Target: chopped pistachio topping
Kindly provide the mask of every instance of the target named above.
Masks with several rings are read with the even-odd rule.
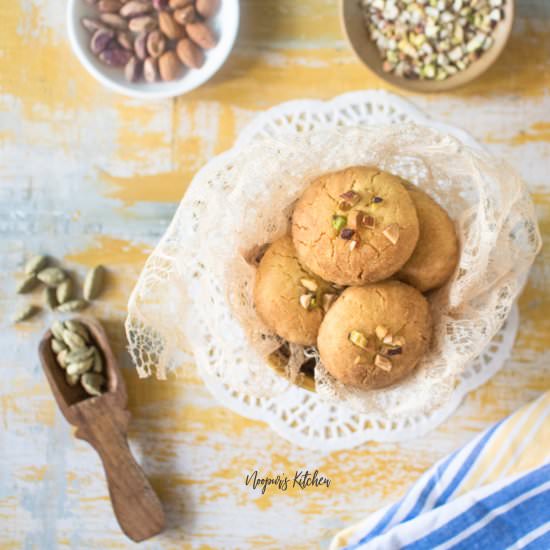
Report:
[[[360,0],[364,15],[364,20],[371,39],[381,53],[383,71],[410,79],[443,80],[465,69],[493,45],[495,28],[504,17],[504,5],[506,0]]]
[[[405,345],[405,338],[402,336],[395,336],[393,339],[393,345],[397,346],[401,346],[401,347]]]
[[[312,292],[316,292],[318,289],[318,285],[316,281],[312,279],[306,278],[301,278],[300,281],[301,285],[308,290]]]
[[[375,366],[387,372],[391,371],[392,367],[392,365],[391,360],[386,357],[382,356],[384,355],[377,354],[374,361]]]
[[[386,227],[383,232],[383,235],[394,245],[398,242],[400,230],[398,224],[394,223]]]
[[[309,294],[304,294],[302,295],[301,295],[299,300],[301,305],[304,309],[308,310],[311,308],[311,304],[313,299],[313,295]]]
[[[364,350],[368,349],[368,338],[361,332],[356,330],[352,330],[348,336],[349,341],[356,346]]]
[[[371,229],[375,227],[375,221],[373,217],[363,212],[360,212],[357,218],[357,222],[360,227],[363,227]]]
[[[360,201],[361,197],[359,193],[355,191],[351,190],[344,192],[340,196],[340,198],[346,203],[350,205],[350,208],[357,204]]]
[[[388,328],[382,325],[378,325],[375,329],[375,333],[378,339],[381,340],[387,335],[389,331]]]
[[[339,232],[346,226],[347,222],[347,218],[348,217],[336,214],[332,216],[332,226],[335,230]]]

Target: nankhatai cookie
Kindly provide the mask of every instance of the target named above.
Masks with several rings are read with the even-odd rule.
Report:
[[[376,168],[356,166],[322,176],[313,181],[297,202],[292,216],[292,235],[300,263],[323,279],[342,285],[360,285],[388,278],[401,268],[410,257],[417,243],[419,232],[419,226],[415,206],[400,178]]]
[[[325,316],[320,327],[317,341],[321,360],[324,366],[333,377],[344,384],[367,390],[382,388],[396,383],[411,373],[428,348],[432,331],[431,316],[427,300],[417,289],[398,281],[388,281],[359,287],[347,288],[335,302]]]
[[[279,336],[289,342],[306,346],[315,344],[318,332],[324,313],[337,296],[329,283],[305,270],[299,263],[291,237],[286,236],[270,244],[260,261],[256,274],[254,290],[254,301],[257,313],[266,325]]]
[[[418,242],[410,258],[396,275],[398,279],[412,285],[422,292],[440,287],[446,282],[455,270],[459,256],[459,248],[455,226],[445,210],[433,199],[426,193],[412,184],[407,184],[406,187],[412,199],[417,211],[420,232]]]

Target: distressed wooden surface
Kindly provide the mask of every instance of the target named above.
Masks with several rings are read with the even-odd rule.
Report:
[[[38,362],[36,346],[51,317],[44,315],[15,329],[8,320],[24,300],[14,297],[15,275],[31,253],[42,250],[59,258],[81,276],[87,267],[101,261],[111,269],[109,289],[93,311],[104,323],[125,369],[132,413],[131,444],[165,504],[170,529],[143,548],[324,548],[335,531],[398,497],[424,469],[482,429],[549,387],[550,295],[549,286],[550,246],[544,245],[520,302],[522,323],[513,355],[499,374],[470,396],[450,420],[426,438],[406,444],[373,444],[327,456],[293,447],[260,423],[241,418],[217,405],[192,368],[181,379],[164,382],[139,380],[125,357],[123,327],[127,298],[148,253],[160,237],[195,171],[208,159],[231,146],[240,128],[258,111],[288,99],[328,98],[346,91],[385,86],[358,64],[342,38],[334,0],[242,0],[242,26],[235,50],[223,70],[206,86],[177,100],[147,104],[108,93],[85,73],[69,49],[64,28],[65,3],[60,0],[16,0],[0,4],[0,289],[2,331],[0,337],[0,548],[127,548],[133,545],[121,534],[111,511],[99,459],[85,442],[76,440],[56,409]],[[453,94],[409,97],[414,103],[442,120],[464,128],[516,167],[530,186],[538,208],[543,236],[550,237],[550,3],[545,0],[520,0],[512,39],[496,66],[475,83]],[[331,487],[261,494],[244,485],[245,475],[257,469],[264,474],[292,474],[301,468],[318,469],[332,480]]]

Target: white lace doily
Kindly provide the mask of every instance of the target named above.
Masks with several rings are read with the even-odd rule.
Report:
[[[201,369],[200,374],[209,390],[220,403],[242,416],[266,422],[273,430],[286,439],[299,446],[328,452],[351,448],[369,441],[403,441],[423,435],[444,422],[457,408],[467,393],[485,383],[500,369],[511,353],[519,324],[518,308],[515,304],[507,320],[480,357],[470,363],[461,375],[451,399],[431,414],[411,417],[405,422],[390,422],[374,414],[357,414],[344,407],[326,403],[316,394],[290,384],[287,391],[273,398],[258,398],[234,389]]]
[[[285,384],[285,391],[277,391],[274,397],[260,398],[244,392],[242,383],[234,386],[199,367],[199,372],[213,395],[225,406],[244,416],[265,421],[278,433],[295,444],[324,451],[330,451],[353,447],[369,440],[396,441],[417,437],[436,427],[455,410],[466,393],[487,381],[502,365],[511,352],[518,324],[517,308],[513,308],[508,319],[482,354],[468,365],[457,380],[452,396],[439,407],[429,413],[406,417],[403,421],[389,421],[377,414],[359,414],[346,407],[323,401],[320,396],[290,384],[276,375],[273,385]],[[463,131],[434,121],[397,96],[380,91],[347,93],[328,102],[316,101],[292,101],[273,108],[257,116],[242,132],[236,144],[237,149],[266,136],[274,138],[291,133],[301,133],[339,126],[375,125],[414,122],[452,136],[472,148],[482,149],[472,138]],[[166,347],[153,328],[140,323],[139,308],[143,305],[143,297],[169,300],[172,295],[165,287],[174,284],[172,259],[181,241],[176,236],[192,234],[193,219],[180,220],[177,215],[175,220],[147,265],[130,300],[129,308],[130,312],[126,325],[130,351],[142,376],[150,375],[150,366],[157,363],[169,367],[191,358],[186,355],[166,357]],[[211,345],[208,334],[201,334],[198,326],[196,338],[200,345],[195,347],[197,362],[205,364],[219,359]],[[164,302],[163,311],[168,310],[175,320],[181,312],[181,304],[171,300],[168,307]],[[192,184],[185,195],[200,205],[200,191]],[[180,351],[187,348],[182,342],[174,346]],[[220,331],[228,320],[220,319]],[[166,376],[164,367],[157,375]],[[140,339],[148,340],[145,346],[140,343]],[[145,349],[148,357],[142,357]],[[223,154],[217,161],[222,162]],[[203,301],[209,298],[204,294]]]

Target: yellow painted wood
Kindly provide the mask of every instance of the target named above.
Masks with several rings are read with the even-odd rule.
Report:
[[[166,507],[170,530],[143,548],[312,548],[325,545],[335,531],[398,497],[431,463],[549,387],[550,296],[549,283],[550,247],[545,243],[520,302],[522,321],[513,355],[499,374],[469,397],[450,421],[423,439],[403,444],[373,444],[324,456],[291,446],[260,423],[244,419],[222,408],[211,397],[191,364],[180,379],[139,381],[125,354],[123,323],[127,298],[149,252],[161,236],[194,173],[214,155],[230,147],[240,129],[260,110],[294,98],[328,98],[350,90],[387,87],[359,65],[342,39],[334,0],[242,0],[242,27],[232,56],[219,74],[202,88],[175,100],[145,103],[117,96],[101,88],[79,65],[65,40],[64,2],[57,0],[0,2],[0,267],[1,333],[0,444],[0,548],[126,548],[133,546],[120,532],[111,512],[99,460],[83,442],[76,441],[55,408],[36,356],[36,344],[52,316],[44,313],[30,323],[14,328],[7,321],[24,299],[14,296],[15,276],[29,255],[40,250],[58,257],[80,277],[98,261],[110,266],[108,289],[92,310],[104,323],[125,369],[133,420],[131,442]],[[544,0],[519,1],[518,16],[511,41],[498,63],[477,82],[452,94],[407,97],[434,116],[463,128],[517,168],[532,188],[545,240],[550,237],[550,185],[547,165],[550,151],[550,4]],[[245,475],[257,469],[263,475],[287,474],[307,467],[331,478],[330,487],[261,494],[244,485]]]

